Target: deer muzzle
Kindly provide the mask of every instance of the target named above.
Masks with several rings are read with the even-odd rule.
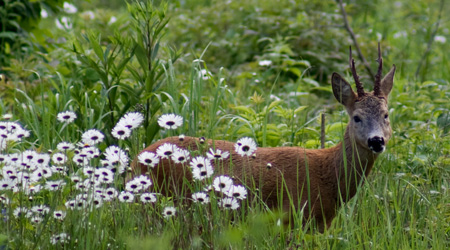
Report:
[[[375,153],[381,153],[384,151],[385,147],[385,141],[383,137],[375,136],[368,139],[368,145],[371,150]]]

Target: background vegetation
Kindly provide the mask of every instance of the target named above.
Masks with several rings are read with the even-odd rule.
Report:
[[[248,136],[255,138],[260,146],[292,145],[313,148],[320,147],[320,114],[326,113],[326,147],[334,145],[341,139],[342,126],[348,121],[345,112],[332,96],[329,76],[334,72],[348,75],[348,47],[354,44],[344,26],[344,19],[336,1],[270,0],[231,1],[209,0],[157,1],[142,3],[131,1],[73,1],[76,11],[60,1],[6,1],[0,1],[1,24],[0,37],[0,113],[31,131],[31,136],[20,143],[9,145],[1,154],[9,154],[29,149],[44,152],[55,149],[59,141],[66,140],[76,143],[84,131],[93,128],[103,131],[106,137],[99,150],[114,144],[127,149],[131,159],[145,146],[158,139],[180,134],[230,140]],[[179,214],[168,221],[159,213],[172,200],[162,199],[152,206],[115,202],[82,214],[73,213],[62,223],[54,221],[49,214],[38,227],[25,220],[12,219],[12,210],[17,206],[49,205],[53,209],[64,207],[71,184],[61,194],[41,193],[32,197],[0,191],[13,202],[0,204],[0,248],[68,248],[101,249],[146,247],[205,248],[287,248],[348,249],[361,248],[390,249],[448,249],[450,245],[450,103],[449,18],[450,4],[436,0],[406,1],[366,0],[360,1],[343,1],[349,22],[365,57],[372,68],[376,68],[377,42],[381,43],[385,69],[396,63],[398,69],[389,103],[393,137],[364,186],[352,200],[341,209],[331,228],[322,235],[298,228],[292,231],[274,225],[278,215],[247,204],[234,213],[214,208],[207,221],[200,219],[206,212],[203,207],[178,208]],[[130,140],[118,141],[109,134],[120,117],[131,110],[144,114],[144,126],[135,132]],[[185,117],[183,126],[173,133],[160,129],[156,120],[163,113],[175,113]],[[67,127],[56,121],[57,113],[73,110],[79,117]],[[373,81],[359,58],[355,55],[358,73],[368,89]],[[62,230],[71,236],[66,245],[51,245],[50,238]]]

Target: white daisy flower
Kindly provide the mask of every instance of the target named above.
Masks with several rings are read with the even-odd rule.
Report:
[[[235,150],[239,155],[244,156],[251,156],[257,148],[256,142],[253,139],[248,137],[245,137],[238,140],[235,145]]]
[[[219,149],[213,150],[215,149],[210,148],[209,152],[207,154],[208,159],[213,160],[223,160],[228,158],[229,156],[229,152],[225,151],[223,151]]]
[[[42,167],[44,168],[40,168],[42,175],[42,177],[46,178],[50,178],[53,174],[53,172],[51,168],[49,167]]]
[[[142,203],[153,203],[157,201],[157,198],[155,194],[151,193],[143,193],[140,195],[140,199]]]
[[[75,188],[76,190],[85,191],[89,190],[91,186],[91,185],[88,181],[87,183],[85,179],[84,181],[76,183]]]
[[[66,216],[66,212],[62,210],[55,210],[53,213],[53,217],[56,219],[61,221],[64,220],[65,216]]]
[[[222,208],[228,209],[235,210],[239,208],[239,204],[237,200],[237,199],[231,197],[227,197],[222,199],[219,201],[219,206],[224,207]]]
[[[203,69],[198,72],[200,78],[202,78],[204,80],[208,80],[210,77],[210,72],[209,72],[205,69]]]
[[[244,186],[240,185],[232,185],[230,189],[225,193],[227,196],[232,197],[237,199],[242,200],[247,198],[247,190]]]
[[[31,175],[32,182],[38,182],[43,178],[44,174],[42,170],[42,168],[38,168],[32,172]]]
[[[174,207],[165,207],[163,211],[163,217],[167,219],[171,217],[176,215],[176,208]]]
[[[66,13],[72,14],[77,12],[77,9],[73,4],[66,2],[63,3],[63,8]]]
[[[3,166],[2,170],[2,174],[4,178],[8,178],[10,176],[17,176],[17,171],[15,167],[7,165],[6,165],[4,166]]]
[[[113,129],[111,133],[114,138],[121,140],[123,140],[127,138],[131,135],[131,129],[121,124],[117,124]]]
[[[75,147],[72,143],[68,142],[61,142],[57,144],[57,149],[61,151],[64,151],[73,150]]]
[[[223,175],[222,175],[214,178],[213,185],[214,189],[219,192],[226,192],[230,189],[233,184],[233,182],[231,178],[227,176]]]
[[[99,169],[95,169],[94,175],[100,183],[112,183],[114,179],[114,174],[110,169],[106,168],[97,168]]]
[[[38,206],[33,206],[30,210],[31,212],[41,215],[49,214],[47,213],[51,210],[50,209],[48,206],[44,205],[36,205]]]
[[[0,165],[2,163],[6,163],[7,159],[8,159],[7,155],[1,154],[0,155]]]
[[[198,192],[193,194],[192,193],[192,198],[194,202],[199,203],[205,204],[209,203],[210,200],[209,199],[208,195],[204,192]]]
[[[35,159],[38,154],[36,151],[32,150],[26,150],[21,153],[22,158],[22,162],[31,163]]]
[[[202,168],[196,168],[192,169],[192,174],[194,179],[200,181],[210,177],[213,175],[214,171],[213,167],[210,165]]]
[[[152,167],[152,168],[156,166],[159,162],[160,159],[159,158],[155,153],[147,151],[144,151],[138,155],[138,160],[141,164]]]
[[[85,156],[89,159],[98,158],[100,155],[100,150],[97,148],[93,146],[88,146],[81,149],[80,155],[87,155]]]
[[[55,191],[63,188],[66,184],[64,181],[65,180],[57,180],[55,181],[47,181],[45,184],[45,189],[49,190],[50,191]]]
[[[126,113],[119,121],[117,125],[120,125],[128,128],[131,130],[137,128],[141,125],[144,120],[144,117],[141,113],[137,112],[128,112],[130,113]]]
[[[64,233],[59,233],[61,234],[58,234],[51,236],[50,241],[52,245],[61,244],[63,244],[69,242],[70,238],[68,234]]]
[[[82,18],[86,20],[93,20],[95,17],[95,15],[93,11],[83,11],[85,12],[81,13]]]
[[[41,167],[47,167],[50,162],[50,155],[46,154],[37,154],[35,158],[34,157],[34,162],[36,162],[36,166]]]
[[[17,181],[19,183],[29,183],[31,180],[31,173],[27,172],[18,172]]]
[[[95,174],[95,169],[93,167],[87,166],[83,168],[83,171],[84,175],[85,175],[89,177]]]
[[[18,129],[13,132],[15,133],[12,133],[10,138],[9,139],[9,140],[14,141],[19,141],[23,138],[26,138],[30,136],[30,131],[26,130],[22,128],[18,128]]]
[[[159,117],[158,122],[159,126],[164,128],[167,129],[177,129],[178,127],[182,126],[183,122],[183,118],[181,116],[174,114],[163,114],[163,115]]]
[[[38,168],[36,163],[34,161],[32,162],[25,161],[21,161],[19,166],[17,166],[17,169],[20,171],[27,171],[25,172],[29,173],[36,170]]]
[[[190,157],[190,153],[189,151],[185,149],[180,149],[180,148],[174,152],[171,156],[171,158],[176,164],[180,164],[186,162]]]
[[[99,143],[103,141],[104,137],[103,132],[102,134],[99,130],[93,129],[89,129],[82,134],[82,141],[88,145],[92,145],[91,146]]]
[[[53,173],[62,175],[66,175],[67,173],[67,167],[65,166],[53,166],[50,168]]]
[[[80,176],[76,175],[72,175],[70,178],[72,182],[77,183],[81,182],[82,180],[82,178]]]
[[[65,202],[65,206],[67,209],[74,210],[76,205],[76,201],[74,200],[69,200]]]
[[[130,192],[126,191],[122,191],[118,196],[118,199],[122,202],[132,203],[134,200],[134,194]]]
[[[21,217],[26,216],[28,214],[29,210],[28,208],[24,207],[18,207],[14,209],[13,213],[14,217],[18,218]]]
[[[75,202],[74,209],[78,210],[82,210],[86,208],[89,205],[86,199],[82,198],[78,198],[80,199],[75,199],[74,202]]]
[[[30,221],[35,224],[38,224],[42,222],[43,220],[44,219],[40,216],[34,216],[30,218]]]
[[[89,165],[90,161],[89,156],[88,158],[87,154],[77,154],[73,156],[72,160],[76,165],[81,166],[85,166]]]
[[[11,114],[4,114],[2,117],[3,120],[9,120],[13,118],[13,115]],[[1,76],[0,78],[1,80]]]
[[[109,163],[109,168],[113,170],[114,173],[115,169],[118,173],[123,173],[128,166],[129,160],[128,156],[126,152],[120,148],[116,146],[108,146],[110,147],[106,148],[104,153],[102,154],[106,157],[105,158]]]
[[[259,66],[270,66],[272,63],[272,61],[270,60],[262,60],[258,62]]]
[[[108,25],[110,25],[114,24],[117,20],[118,19],[114,16],[111,16],[110,20],[108,21]]]
[[[57,118],[58,121],[63,123],[67,123],[68,124],[73,122],[77,117],[77,116],[74,112],[70,111],[64,111],[66,112],[62,112],[58,113]]]
[[[178,149],[176,145],[169,143],[164,143],[157,148],[156,153],[161,159],[168,159],[173,153],[177,151],[177,149]]]
[[[126,183],[125,190],[129,192],[135,193],[139,193],[143,188],[143,186],[138,182],[134,180],[133,180]]]
[[[208,185],[204,187],[203,190],[203,191],[207,192],[211,192],[213,190],[213,186],[212,185]]]
[[[17,153],[11,153],[13,154],[9,154],[7,159],[6,160],[5,165],[17,166],[20,165],[20,160],[21,158],[19,154]]]
[[[92,203],[95,208],[99,208],[102,207],[103,203],[103,198],[99,195],[95,195],[92,200]]]
[[[53,164],[57,165],[61,165],[66,163],[68,158],[67,157],[65,154],[59,152],[54,154],[53,153],[52,160]]]
[[[198,156],[194,158],[193,158],[190,163],[190,167],[193,169],[198,168],[205,168],[210,167],[212,166],[210,160],[202,156]]]
[[[14,181],[10,179],[0,179],[0,191],[3,190],[13,190],[14,187],[16,187],[17,183]]]
[[[146,190],[152,185],[152,181],[148,178],[150,177],[144,175],[140,175],[140,176],[134,178],[134,181],[141,184],[144,190]]]
[[[88,178],[83,181],[84,187],[85,185],[88,189],[95,188],[93,189],[98,188],[98,187],[101,183],[97,180],[94,178]]]
[[[109,187],[111,188],[107,188],[104,192],[105,196],[104,200],[111,200],[117,197],[118,195],[118,191],[113,187]]]

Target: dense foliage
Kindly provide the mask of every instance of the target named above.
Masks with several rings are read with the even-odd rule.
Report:
[[[337,1],[269,0],[231,1],[211,0],[147,1],[72,1],[0,1],[0,74],[0,111],[2,122],[17,122],[30,136],[13,140],[0,139],[0,171],[3,181],[11,164],[1,160],[33,151],[38,155],[53,156],[63,152],[68,158],[63,170],[53,169],[54,173],[31,184],[47,187],[33,193],[26,184],[16,191],[0,187],[0,247],[16,249],[47,248],[69,248],[98,249],[155,247],[196,248],[310,248],[445,249],[450,247],[450,63],[448,59],[450,36],[447,14],[450,4],[438,0],[400,1],[344,1],[345,9],[363,55],[374,70],[378,41],[381,45],[385,69],[396,63],[398,70],[389,102],[391,122],[394,134],[387,151],[379,159],[374,170],[356,196],[341,209],[331,228],[323,234],[296,227],[292,230],[278,226],[279,212],[266,210],[263,204],[243,201],[237,210],[221,209],[218,196],[211,195],[209,205],[195,204],[190,207],[177,207],[175,216],[163,216],[166,208],[174,205],[171,198],[158,196],[156,203],[125,203],[117,199],[84,206],[81,210],[71,210],[67,203],[82,193],[73,179],[74,175],[89,179],[84,168],[71,159],[80,152],[57,149],[59,142],[79,143],[88,129],[99,129],[106,138],[96,146],[98,153],[88,164],[99,169],[109,159],[106,154],[113,144],[122,149],[127,159],[124,170],[143,147],[159,139],[180,134],[218,139],[235,140],[247,136],[255,139],[259,146],[280,146],[287,145],[320,148],[320,114],[326,113],[326,147],[334,145],[340,140],[348,118],[343,108],[335,100],[331,91],[330,76],[333,71],[350,76],[348,68],[348,48],[354,44],[347,30]],[[134,130],[129,138],[122,140],[110,133],[130,111],[142,114],[142,126]],[[183,124],[175,130],[162,129],[157,119],[168,112],[183,116]],[[38,209],[43,204],[50,209],[36,220],[15,213],[20,207]],[[372,80],[360,59],[355,55],[358,71],[366,87],[371,88]],[[124,174],[117,173],[109,186],[121,191],[126,188]],[[78,117],[72,122],[62,122],[57,114],[70,110]],[[68,213],[63,221],[53,215],[54,210]],[[65,184],[54,190],[49,185],[61,180]],[[53,160],[52,167],[59,167]]]

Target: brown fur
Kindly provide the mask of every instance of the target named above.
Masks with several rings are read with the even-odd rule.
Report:
[[[340,205],[353,197],[356,193],[357,189],[371,170],[378,154],[373,152],[367,145],[367,136],[375,129],[386,142],[391,136],[389,121],[384,117],[387,112],[387,104],[386,99],[392,87],[395,66],[381,82],[381,91],[384,95],[380,97],[369,93],[359,98],[344,79],[337,74],[332,76],[333,91],[337,99],[345,106],[350,117],[350,121],[346,129],[343,142],[331,148],[314,150],[295,147],[256,148],[255,157],[241,157],[235,151],[233,142],[219,140],[213,141],[208,139],[202,146],[198,138],[186,137],[182,141],[177,137],[172,137],[161,140],[143,150],[155,152],[157,148],[164,143],[170,143],[175,144],[179,147],[195,151],[201,149],[215,148],[230,152],[230,157],[222,163],[213,165],[218,174],[225,174],[233,177],[235,184],[244,184],[251,192],[258,189],[254,194],[260,194],[260,198],[271,208],[281,207],[286,212],[303,209],[305,220],[314,219],[320,231],[330,225]],[[153,169],[149,169],[145,166],[137,163],[136,158],[132,164],[134,172],[148,173],[163,194],[179,197],[182,188],[185,196],[189,193],[189,189],[182,185],[184,179],[191,181],[193,177],[188,166],[176,165],[171,160],[165,160]],[[355,114],[362,117],[363,122],[359,123],[354,122],[352,118]],[[267,167],[270,162],[271,168]]]

